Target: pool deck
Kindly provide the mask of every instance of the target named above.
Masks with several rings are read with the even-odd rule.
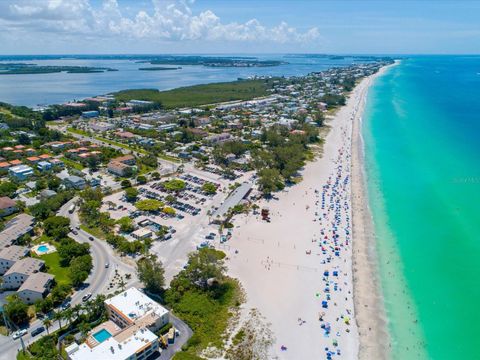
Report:
[[[95,339],[93,335],[96,334],[101,331],[104,330],[108,331],[111,335],[113,337],[121,331],[122,331],[122,329],[112,321],[108,319],[108,321],[101,324],[91,330],[86,342],[89,347],[92,348],[100,344],[100,342]]]
[[[31,251],[35,253],[35,254],[39,256],[49,254],[57,251],[55,246],[47,243],[42,243],[38,245],[36,245],[34,246]],[[47,251],[42,251],[38,250],[42,247],[47,247]]]

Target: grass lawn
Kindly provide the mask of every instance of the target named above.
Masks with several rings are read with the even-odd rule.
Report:
[[[258,97],[265,96],[269,94],[267,90],[271,87],[268,80],[243,80],[239,81],[207,84],[184,87],[165,91],[159,91],[155,89],[136,89],[126,90],[115,93],[116,100],[127,101],[133,99],[152,101],[160,104],[165,108],[174,108],[198,106],[238,100],[249,100]]]
[[[89,134],[85,131],[79,129],[75,129],[75,128],[70,127],[66,129],[68,130],[66,131],[73,133],[84,136],[89,136]]]
[[[58,284],[66,284],[70,285],[70,279],[68,275],[68,267],[60,267],[60,258],[58,252],[53,253],[39,256],[45,263],[47,267],[49,273],[55,276],[55,279]]]
[[[92,228],[82,224],[80,227],[81,229],[94,236],[101,239],[105,239],[105,233],[99,228]]]
[[[79,163],[65,157],[63,157],[59,160],[61,160],[68,166],[80,171],[85,168],[84,167],[81,163]]]

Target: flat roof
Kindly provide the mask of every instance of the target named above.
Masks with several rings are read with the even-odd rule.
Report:
[[[243,183],[233,191],[223,203],[215,212],[213,215],[213,219],[216,219],[217,217],[221,218],[227,213],[229,209],[239,204],[242,199],[247,195],[252,188],[252,183]]]
[[[132,287],[117,295],[104,301],[107,306],[111,305],[116,310],[121,312],[126,317],[134,321],[144,316],[150,312],[154,312],[158,316],[162,316],[168,312],[168,310],[146,295],[134,287]]]
[[[3,259],[12,261],[16,261],[25,256],[28,254],[28,248],[21,246],[15,245],[11,245],[11,246],[3,248],[0,252],[0,259]]]
[[[31,275],[26,280],[17,291],[19,292],[25,290],[38,292],[43,293],[48,284],[54,279],[53,275],[46,273],[39,272]]]
[[[74,352],[69,354],[70,359],[75,360],[110,360],[127,359],[146,346],[156,341],[159,338],[152,332],[145,328],[141,328],[123,341],[117,341],[117,336],[111,337],[92,348],[85,343],[78,346],[78,350],[74,351],[74,348],[69,350]]]

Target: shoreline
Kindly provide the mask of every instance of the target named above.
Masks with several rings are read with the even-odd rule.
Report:
[[[350,183],[352,163],[351,157],[353,126],[361,115],[369,87],[379,72],[361,80],[351,93],[345,106],[341,107],[326,124],[329,128],[321,154],[313,161],[308,163],[302,171],[303,181],[276,194],[273,200],[262,199],[258,204],[260,208],[267,206],[270,211],[271,223],[263,222],[259,215],[243,214],[236,217],[232,240],[218,247],[227,253],[229,274],[240,281],[247,294],[247,300],[242,306],[242,313],[246,314],[252,309],[257,309],[265,319],[273,334],[273,344],[269,350],[269,358],[280,359],[309,359],[324,358],[329,351],[350,359],[357,359],[361,348],[357,323],[357,307],[354,303],[354,289],[353,256],[355,235],[352,242],[351,220],[353,208]]]
[[[375,80],[393,66],[398,65],[398,60],[395,64],[389,65],[382,68],[369,79],[369,84],[362,98],[359,110],[353,120],[352,137],[352,157],[351,166],[352,180],[351,187],[353,246],[352,260],[354,279],[353,283],[355,318],[359,335],[360,344],[358,354],[358,359],[387,359],[389,354],[390,338],[388,330],[388,325],[381,288],[374,229],[373,220],[369,204],[365,158],[365,150],[362,132],[362,119],[367,98],[368,90]]]

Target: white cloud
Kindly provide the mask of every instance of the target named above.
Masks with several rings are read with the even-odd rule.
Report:
[[[255,18],[242,23],[233,22],[225,23],[211,10],[207,10],[194,15],[190,6],[193,1],[184,1],[152,0],[152,8],[148,10],[140,10],[135,13],[125,15],[121,8],[116,0],[104,0],[101,6],[93,7],[89,0],[19,0],[17,1],[0,1],[0,32],[6,31],[29,32],[56,32],[60,36],[64,34],[69,36],[84,35],[90,37],[123,37],[129,39],[144,39],[164,41],[187,41],[191,40],[253,42],[300,43],[306,43],[311,42],[319,38],[319,32],[317,28],[312,28],[305,32],[301,32],[284,22],[272,27],[267,27]]]

